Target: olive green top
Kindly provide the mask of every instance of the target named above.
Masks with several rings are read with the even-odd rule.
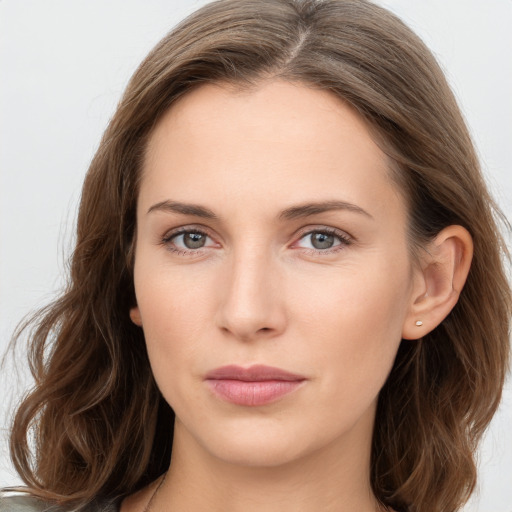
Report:
[[[79,510],[71,508],[65,508],[50,504],[32,496],[20,493],[15,494],[11,493],[0,493],[0,512],[74,512]],[[111,501],[96,500],[85,508],[80,509],[80,512],[119,512],[119,504]]]

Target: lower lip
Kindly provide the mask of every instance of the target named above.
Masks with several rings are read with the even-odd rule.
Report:
[[[245,381],[225,379],[210,379],[206,381],[212,391],[219,397],[224,400],[237,405],[250,406],[260,406],[272,403],[289,394],[296,390],[303,384],[304,380],[288,381],[277,380],[259,381]]]

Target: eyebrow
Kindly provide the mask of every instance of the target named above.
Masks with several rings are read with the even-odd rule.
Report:
[[[312,203],[307,203],[300,205],[291,207],[284,210],[280,213],[279,218],[288,220],[306,217],[330,211],[344,210],[364,215],[373,219],[372,215],[357,205],[343,201],[337,200],[332,200],[330,201]]]
[[[210,219],[218,219],[214,212],[209,209],[199,205],[166,200],[155,204],[148,209],[148,214],[154,211],[160,211],[183,214],[184,215],[190,215]]]
[[[315,215],[330,211],[343,210],[361,214],[373,219],[372,215],[357,205],[343,201],[337,200],[330,201],[307,203],[287,208],[278,215],[278,219],[283,220],[291,220]],[[186,215],[190,215],[208,219],[218,219],[218,216],[211,210],[198,204],[185,203],[174,201],[166,200],[155,204],[148,209],[148,214],[154,211],[161,211]]]

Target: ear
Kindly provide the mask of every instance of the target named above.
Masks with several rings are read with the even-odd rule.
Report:
[[[138,306],[135,306],[130,309],[129,315],[133,323],[140,327],[142,327],[142,320],[140,312]]]
[[[415,270],[416,273],[410,307],[403,326],[402,335],[404,339],[418,339],[427,334],[440,324],[450,312],[457,302],[468,275],[473,253],[473,244],[472,237],[466,229],[458,225],[451,225],[442,230],[427,247],[419,268]]]

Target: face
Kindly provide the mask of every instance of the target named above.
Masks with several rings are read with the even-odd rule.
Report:
[[[404,202],[390,177],[389,162],[371,138],[365,124],[354,111],[330,93],[275,80],[243,92],[216,85],[204,85],[185,96],[164,115],[151,136],[141,182],[137,216],[137,239],[134,274],[137,304],[130,317],[143,328],[153,372],[161,392],[176,413],[175,444],[187,442],[220,459],[247,465],[279,465],[325,450],[350,446],[362,450],[369,446],[377,396],[393,364],[414,295],[414,271],[407,247],[407,216]]]

